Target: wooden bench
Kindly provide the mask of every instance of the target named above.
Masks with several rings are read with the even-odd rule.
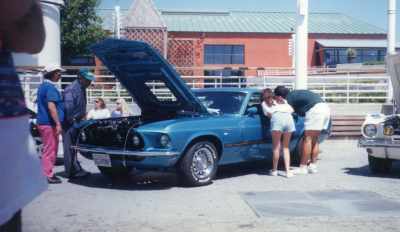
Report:
[[[332,117],[332,130],[331,137],[333,138],[348,137],[353,138],[360,137],[361,135],[361,126],[364,121],[365,117],[366,116],[353,116],[337,115]]]

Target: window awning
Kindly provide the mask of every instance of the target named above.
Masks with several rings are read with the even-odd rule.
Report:
[[[315,41],[321,45],[321,46],[326,47],[347,48],[351,47],[352,48],[386,48],[387,46],[387,40],[371,40],[351,39],[320,39]],[[397,43],[396,46],[398,48],[400,47],[400,43]]]

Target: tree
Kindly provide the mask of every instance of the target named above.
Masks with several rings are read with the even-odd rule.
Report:
[[[101,24],[102,21],[100,17],[96,15],[96,11],[95,8],[99,5],[99,0],[67,0],[64,7],[61,12],[61,29],[62,63],[67,65],[72,57],[90,55],[88,47],[94,43],[105,38],[106,32],[102,29]]]

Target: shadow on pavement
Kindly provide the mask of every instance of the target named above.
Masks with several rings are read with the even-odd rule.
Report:
[[[102,188],[124,190],[159,190],[168,189],[177,186],[178,182],[175,173],[159,172],[135,172],[130,175],[116,178],[111,178],[103,175],[99,173],[92,173],[88,176],[81,178],[68,180],[69,183],[80,185],[93,188]],[[57,175],[66,178],[64,171],[55,174]]]
[[[129,175],[116,178],[112,178],[105,176],[98,172],[91,173],[90,175],[82,178],[68,180],[69,183],[94,188],[101,188],[125,190],[159,190],[168,189],[174,187],[186,187],[188,186],[183,186],[179,180],[179,176],[174,172],[148,171],[139,171],[135,170]],[[221,179],[232,178],[252,174],[256,174],[263,175],[267,174],[272,164],[268,161],[257,161],[255,162],[251,162],[222,166],[218,167],[218,171],[215,180]],[[56,175],[67,179],[65,172],[58,172]]]
[[[359,167],[349,168],[343,168],[346,174],[360,176],[372,177],[391,178],[400,178],[400,162],[393,161],[392,167],[389,173],[376,174],[372,173],[367,165]]]
[[[264,175],[268,173],[271,167],[271,162],[269,161],[263,160],[261,161],[247,162],[245,163],[235,164],[223,166],[218,167],[218,172],[216,178],[217,180],[220,179],[230,178],[247,175],[251,174],[255,174]],[[283,166],[284,165],[280,163],[279,167]]]

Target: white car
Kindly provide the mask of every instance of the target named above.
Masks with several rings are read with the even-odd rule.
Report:
[[[398,114],[389,115],[377,114],[369,114],[366,118],[361,128],[361,132],[363,136],[359,141],[359,146],[365,148],[368,154],[369,167],[372,173],[385,173],[390,171],[393,160],[400,160],[400,115]]]

